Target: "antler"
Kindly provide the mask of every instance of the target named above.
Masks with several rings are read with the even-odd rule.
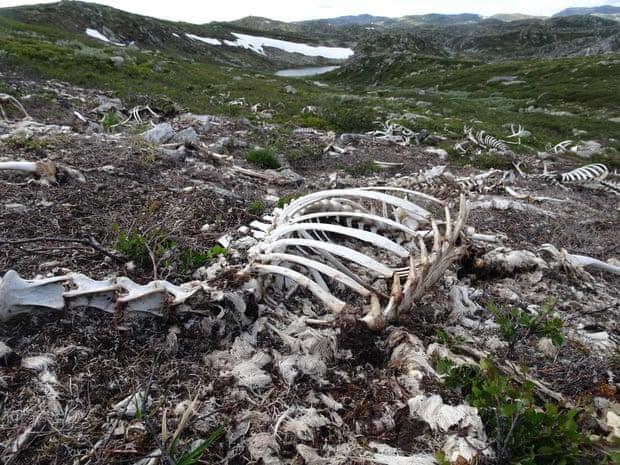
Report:
[[[0,93],[0,102],[4,102],[10,103],[20,112],[24,115],[23,119],[27,118],[31,118],[21,103],[14,97],[10,95],[4,93]],[[3,120],[8,121],[8,117],[3,107],[0,103],[0,116]]]

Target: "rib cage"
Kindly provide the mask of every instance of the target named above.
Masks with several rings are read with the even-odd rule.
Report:
[[[362,319],[372,328],[380,328],[404,311],[410,310],[427,289],[439,279],[450,264],[463,254],[463,248],[456,245],[467,217],[468,209],[465,200],[461,197],[457,218],[454,223],[450,209],[444,202],[422,193],[401,188],[378,187],[370,188],[323,191],[300,198],[275,214],[271,224],[254,222],[255,235],[262,240],[250,250],[249,264],[244,273],[260,275],[259,287],[262,291],[278,282],[289,288],[291,282],[307,289],[334,313],[341,313],[347,306],[347,302],[334,294],[344,295],[346,289],[362,297],[369,306]],[[430,210],[444,210],[443,218],[436,220]],[[391,284],[391,293],[384,292]]]
[[[464,130],[464,134],[467,140],[471,141],[474,144],[482,148],[495,150],[499,152],[509,152],[508,146],[505,142],[493,136],[488,134],[483,130],[475,131],[473,127],[469,127],[465,126]]]

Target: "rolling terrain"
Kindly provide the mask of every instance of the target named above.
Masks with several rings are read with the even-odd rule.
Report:
[[[202,25],[164,21],[89,3],[64,1],[52,4],[0,9],[0,463],[4,465],[202,465],[618,465],[620,434],[620,27],[613,8],[568,10],[550,18],[432,14],[392,18],[364,15],[289,23],[258,17]],[[282,78],[276,70],[331,65],[338,68],[326,74]]]

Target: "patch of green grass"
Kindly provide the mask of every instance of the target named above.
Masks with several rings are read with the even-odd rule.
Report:
[[[294,200],[302,196],[302,194],[293,194],[289,195],[285,195],[279,198],[278,202],[277,202],[276,206],[281,209],[288,205],[289,204]]]
[[[488,152],[490,153],[484,153],[477,155],[472,156],[471,161],[472,166],[476,167],[483,170],[487,170],[493,168],[506,170],[512,168],[511,160],[508,155]]]
[[[349,103],[341,103],[330,107],[326,112],[325,119],[331,128],[341,133],[357,133],[370,131],[375,128],[375,122],[377,118],[377,114],[375,110],[350,101]]]
[[[104,129],[108,131],[112,130],[114,126],[118,125],[120,122],[120,120],[116,111],[111,111],[107,113],[106,113],[103,118],[101,122],[102,125]]]
[[[252,214],[252,215],[259,216],[263,214],[265,210],[265,206],[262,201],[256,200],[251,202],[248,206],[248,212]]]
[[[225,431],[224,427],[221,426],[211,433],[207,439],[203,441],[196,447],[184,453],[178,452],[178,437],[174,437],[169,447],[168,451],[170,456],[174,461],[175,465],[194,465],[200,463],[203,455],[210,448],[224,435]]]
[[[354,165],[345,168],[345,171],[353,176],[358,177],[371,176],[381,171],[381,169],[373,160],[369,161],[360,162]]]
[[[264,169],[276,169],[280,168],[281,164],[279,159],[277,155],[273,150],[267,149],[251,149],[246,155],[246,160],[250,163]]]
[[[30,137],[25,134],[19,134],[19,133],[8,138],[4,142],[9,149],[14,150],[22,150],[30,152],[34,152],[42,150],[48,147],[48,142],[46,139],[36,136],[30,136]]]
[[[494,441],[497,454],[497,463],[520,465],[575,465],[586,463],[590,453],[588,449],[589,441],[585,435],[580,432],[575,419],[577,412],[573,410],[562,410],[552,403],[536,404],[532,383],[526,382],[517,386],[508,378],[500,374],[490,361],[483,361],[480,367],[451,367],[449,362],[438,368],[446,375],[446,387],[452,390],[459,389],[466,397],[467,402],[478,409],[488,435]]]

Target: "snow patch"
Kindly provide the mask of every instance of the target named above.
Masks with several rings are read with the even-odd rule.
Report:
[[[193,34],[185,33],[185,36],[193,40],[201,41],[210,45],[222,45],[221,41],[217,39],[198,36]]]
[[[280,49],[290,53],[298,53],[307,56],[321,57],[335,59],[345,59],[353,55],[353,50],[349,48],[330,47],[322,46],[314,46],[302,43],[291,42],[282,40],[236,33],[231,33],[237,38],[235,41],[223,40],[226,45],[246,48],[260,54],[265,55],[264,47],[270,47]]]
[[[96,39],[115,45],[120,46],[125,46],[125,44],[114,42],[110,40],[103,34],[97,30],[96,29],[86,28],[85,32],[89,36]]]
[[[180,38],[179,34],[173,32],[172,35],[177,38]]]
[[[321,46],[316,46],[265,37],[255,36],[245,34],[233,33],[231,34],[237,38],[234,40],[222,40],[199,36],[194,34],[186,33],[184,35],[190,39],[217,46],[225,44],[229,46],[245,48],[262,55],[266,55],[263,47],[270,47],[279,49],[291,53],[298,53],[306,56],[330,58],[331,59],[345,59],[354,54],[353,50],[349,48],[345,48]]]

